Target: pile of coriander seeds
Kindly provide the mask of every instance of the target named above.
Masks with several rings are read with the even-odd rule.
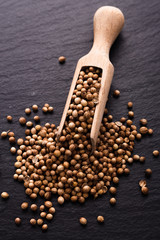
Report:
[[[114,122],[112,115],[107,114],[107,109],[105,109],[104,114],[99,133],[96,150],[91,155],[91,148],[90,133],[94,116],[95,109],[98,102],[98,96],[101,85],[101,80],[102,74],[101,69],[92,67],[86,67],[81,70],[73,93],[62,133],[59,139],[57,139],[57,129],[55,124],[46,123],[43,127],[37,123],[41,120],[37,114],[34,118],[35,124],[31,121],[26,121],[25,117],[20,117],[19,121],[21,125],[26,125],[25,138],[15,139],[14,131],[2,132],[1,137],[4,138],[8,136],[12,146],[17,140],[18,150],[11,146],[11,153],[16,155],[15,169],[14,179],[24,183],[25,192],[31,199],[35,199],[39,196],[44,198],[45,204],[40,207],[40,218],[29,220],[32,225],[41,225],[43,230],[47,230],[48,227],[44,220],[51,220],[55,211],[51,201],[52,194],[58,194],[58,202],[61,206],[65,201],[84,203],[89,196],[95,198],[109,191],[112,196],[110,200],[111,205],[116,205],[116,189],[119,182],[119,177],[123,174],[128,175],[130,171],[127,166],[135,161],[145,162],[145,157],[137,155],[132,155],[135,143],[135,139],[141,139],[143,135],[152,134],[153,130],[146,127],[147,121],[142,118],[139,132],[132,120],[134,116],[132,101],[128,103],[129,110],[127,119],[123,117],[118,121]],[[43,113],[52,112],[54,108],[45,103],[42,109]],[[32,109],[36,113],[38,110],[38,106],[33,104]],[[104,222],[103,216],[99,216],[97,221]],[[118,97],[120,93],[117,89],[113,96]],[[31,109],[27,108],[24,113],[30,114]],[[82,224],[84,225],[88,222],[81,219]],[[49,205],[48,210],[44,210],[47,203]],[[18,218],[17,224],[21,224]],[[155,155],[159,156],[158,150]],[[149,193],[146,190],[144,194]]]

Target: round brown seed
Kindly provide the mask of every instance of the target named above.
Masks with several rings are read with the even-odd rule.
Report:
[[[148,187],[144,186],[142,186],[141,191],[144,195],[148,195],[149,191]]]
[[[26,123],[26,119],[24,117],[20,117],[19,119],[19,123],[22,125],[25,125]]]
[[[61,64],[65,62],[66,60],[67,59],[63,56],[60,56],[58,60],[59,60],[59,64],[60,62]]]
[[[26,210],[28,207],[28,203],[27,202],[23,202],[21,205],[21,209]]]
[[[6,131],[3,131],[1,134],[2,139],[3,138],[6,138],[8,134]]]
[[[132,108],[133,107],[133,103],[132,102],[128,102],[128,108]]]
[[[45,205],[47,208],[51,208],[52,206],[53,205],[51,201],[45,201]]]
[[[145,174],[148,178],[149,177],[152,175],[152,170],[149,168],[145,170]]]
[[[114,97],[119,97],[120,93],[120,91],[119,90],[115,90],[113,94]]]
[[[48,225],[47,224],[43,224],[42,226],[42,230],[45,231],[48,229]]]
[[[33,111],[36,112],[38,111],[38,107],[35,103],[32,107]]]
[[[97,220],[99,223],[103,223],[104,221],[104,217],[103,216],[99,216],[98,215]]]
[[[140,133],[143,134],[143,135],[148,133],[148,131],[147,127],[144,127],[144,126],[140,128]]]
[[[79,220],[81,225],[86,225],[87,223],[87,219],[83,217],[82,216]]]
[[[7,117],[7,121],[10,122],[12,122],[13,119],[12,116],[8,115]]]
[[[37,223],[38,225],[42,225],[43,223],[43,219],[37,219]]]
[[[9,198],[9,194],[7,192],[3,192],[2,191],[1,196],[3,199],[8,199]]]
[[[15,223],[16,225],[20,225],[21,224],[21,220],[18,216],[16,219],[15,217]]]
[[[38,207],[37,206],[36,204],[32,204],[30,207],[30,208],[32,211],[36,211]]]
[[[53,215],[50,213],[49,212],[46,216],[46,219],[50,221],[51,220],[53,219]]]
[[[145,180],[140,180],[139,183],[140,188],[141,187],[146,186],[146,184],[147,184]]]
[[[30,224],[34,226],[35,226],[37,222],[36,223],[36,219],[32,218],[31,220],[30,218]]]
[[[115,198],[111,198],[110,201],[110,202],[111,205],[115,205],[116,203],[116,199]]]
[[[159,151],[158,150],[154,150],[153,152],[153,156],[158,157],[159,155]]]
[[[31,109],[30,108],[26,108],[25,111],[25,112],[28,116],[31,112]]]
[[[143,119],[140,120],[141,125],[147,125],[147,120],[143,118]]]

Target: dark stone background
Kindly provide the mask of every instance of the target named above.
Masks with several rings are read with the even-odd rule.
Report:
[[[41,123],[50,122],[59,123],[73,75],[77,60],[88,52],[92,46],[93,36],[92,18],[96,9],[104,5],[111,5],[119,7],[123,11],[126,20],[124,28],[111,50],[111,60],[115,67],[115,73],[111,90],[118,89],[122,92],[119,99],[114,99],[110,93],[108,105],[109,112],[113,115],[115,120],[119,120],[121,116],[127,116],[127,101],[133,101],[135,116],[134,122],[139,126],[139,118],[148,118],[148,126],[154,129],[153,137],[146,137],[136,144],[134,153],[146,156],[146,164],[133,163],[129,177],[121,177],[117,195],[117,203],[115,207],[111,207],[109,203],[109,193],[94,201],[90,199],[84,205],[68,203],[61,207],[56,202],[56,197],[52,197],[56,212],[54,220],[49,225],[48,233],[42,233],[38,227],[30,227],[29,220],[33,215],[30,210],[25,213],[20,209],[20,204],[25,200],[31,202],[24,193],[23,185],[13,180],[15,157],[9,153],[9,144],[7,140],[0,140],[0,192],[7,191],[11,197],[6,201],[0,200],[0,239],[5,240],[39,240],[43,239],[70,240],[74,239],[95,240],[103,239],[108,240],[129,240],[133,239],[158,240],[160,233],[160,159],[153,158],[152,151],[159,148],[160,130],[159,126],[160,122],[160,49],[159,45],[160,39],[160,0],[145,0],[141,1],[135,0],[67,0],[34,0],[0,0],[0,131],[11,129],[15,131],[17,137],[24,136],[24,129],[19,126],[18,118],[24,114],[24,108],[37,103],[41,108],[46,101],[55,107],[54,114],[43,115],[40,110]],[[147,197],[142,196],[137,182],[144,177],[144,170],[150,166],[154,173],[148,182],[148,186],[150,191]],[[88,220],[88,225],[84,228],[80,225],[78,219],[84,215]],[[99,225],[96,220],[97,215],[104,215],[105,221],[104,225]],[[23,219],[21,227],[15,226],[14,219],[17,215]],[[66,56],[67,60],[64,65],[59,65],[57,58],[61,55]],[[6,123],[6,114],[13,115],[13,124]],[[33,112],[29,118],[33,119]],[[38,200],[38,204],[42,201]]]

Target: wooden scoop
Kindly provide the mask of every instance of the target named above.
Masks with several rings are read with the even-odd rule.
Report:
[[[92,152],[95,148],[97,139],[99,132],[99,130],[104,112],[105,107],[109,92],[114,72],[114,68],[112,64],[109,59],[109,52],[112,45],[116,38],[120,32],[124,24],[124,16],[122,12],[117,8],[109,6],[105,6],[98,9],[94,16],[94,42],[92,48],[88,54],[79,59],[72,82],[67,100],[61,120],[59,128],[57,134],[58,139],[61,134],[69,107],[75,86],[80,72],[82,67],[90,66],[97,67],[102,69],[102,74],[101,87],[99,93],[98,103],[96,106],[95,112],[91,129],[90,135],[92,147]]]

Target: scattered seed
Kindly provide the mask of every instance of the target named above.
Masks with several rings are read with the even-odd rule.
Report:
[[[34,104],[32,107],[33,111],[36,112],[38,111],[38,106]]]
[[[21,205],[21,209],[26,210],[28,207],[28,203],[27,202],[23,202]]]
[[[64,202],[64,198],[61,196],[59,196],[58,198],[58,202],[61,206]]]
[[[148,134],[151,135],[153,134],[153,129],[148,129]]]
[[[140,188],[141,187],[146,186],[146,184],[147,184],[145,180],[140,180],[139,183]]]
[[[43,223],[43,219],[38,219],[37,222],[38,225],[42,225]]]
[[[99,223],[103,223],[104,221],[104,217],[103,216],[99,216],[98,215],[97,220]]]
[[[8,134],[6,131],[3,131],[1,134],[2,139],[3,138],[6,138]]]
[[[143,156],[142,155],[139,159],[140,162],[143,163],[144,163],[146,158]]]
[[[52,206],[53,205],[51,201],[45,201],[45,205],[47,208],[51,208]]]
[[[66,60],[67,59],[63,56],[60,56],[58,60],[59,60],[59,64],[60,62],[61,64],[65,62]]]
[[[20,117],[19,119],[19,123],[22,125],[25,125],[26,123],[26,119],[24,117]]]
[[[42,230],[45,231],[48,229],[48,225],[47,224],[43,224],[42,226]]]
[[[145,170],[145,174],[148,178],[149,177],[152,175],[152,170],[149,168]]]
[[[134,112],[133,111],[129,111],[128,114],[129,117],[132,118],[134,117]]]
[[[49,209],[49,213],[54,214],[55,213],[55,209],[56,208],[52,207],[50,208]]]
[[[9,197],[9,194],[6,192],[2,192],[1,194],[1,198],[6,199],[10,198]]]
[[[38,116],[34,116],[34,120],[37,122],[41,121],[40,120],[40,117]]]
[[[15,147],[11,147],[10,151],[13,155],[14,154],[16,153],[16,148]]]
[[[21,220],[18,216],[16,219],[15,217],[15,223],[16,225],[20,225],[21,224]]]
[[[148,133],[148,131],[147,127],[144,127],[144,126],[140,128],[140,133],[143,134],[143,135]]]
[[[153,152],[153,156],[158,157],[159,155],[159,151],[158,150],[154,150]]]
[[[33,226],[35,226],[37,222],[36,219],[32,218],[31,220],[30,218],[30,224]]]
[[[83,217],[81,217],[80,220],[79,220],[81,225],[86,225],[87,223],[87,219]]]
[[[32,204],[30,207],[30,208],[32,211],[36,211],[38,207],[37,206],[36,204]]]
[[[27,121],[29,122],[26,122],[26,126],[30,128],[34,125],[33,124],[31,121]]]
[[[45,114],[46,113],[48,112],[48,108],[47,107],[43,107],[42,110]]]
[[[120,93],[120,91],[119,90],[115,90],[113,94],[114,97],[119,97]]]
[[[48,112],[53,112],[54,108],[51,106],[48,107]]]
[[[49,212],[46,216],[46,219],[50,221],[51,220],[53,219],[53,215],[50,213]]]
[[[133,103],[132,102],[128,102],[128,108],[132,108],[133,107]]]
[[[144,186],[142,186],[141,191],[144,195],[148,195],[149,191],[148,187]]]
[[[25,111],[25,112],[27,115],[31,114],[31,109],[30,108],[26,108]]]
[[[111,198],[110,201],[110,202],[111,205],[115,205],[116,203],[116,199],[115,198]]]
[[[141,125],[147,125],[147,120],[145,119],[141,119],[140,121]]]
[[[7,117],[7,121],[10,122],[12,122],[13,119],[12,116],[8,115]]]

